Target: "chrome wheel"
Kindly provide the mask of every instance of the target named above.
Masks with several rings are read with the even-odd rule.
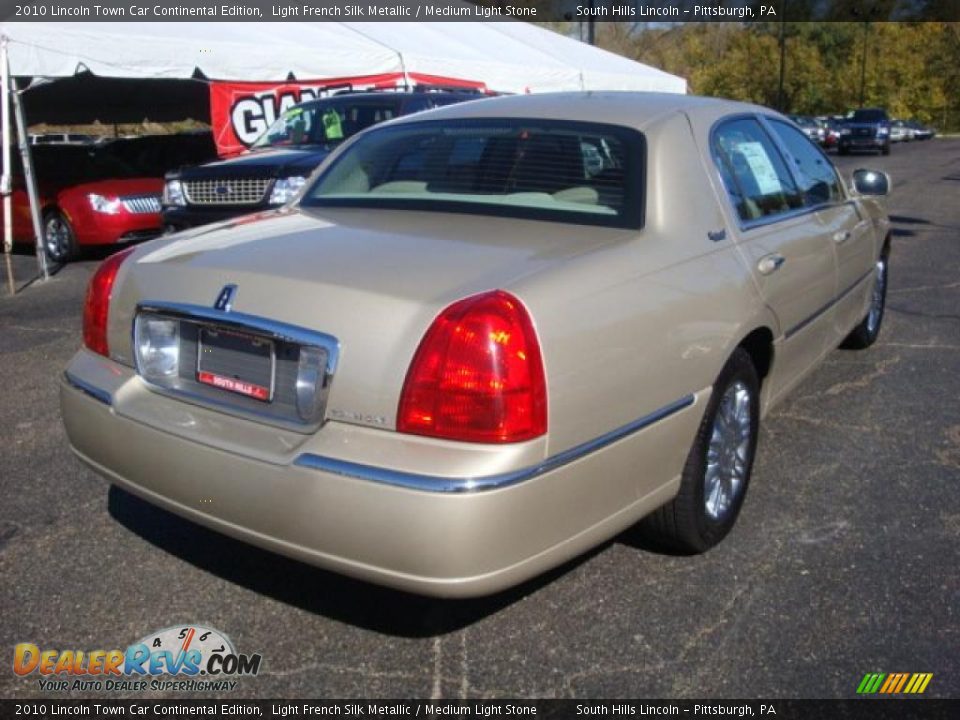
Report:
[[[878,331],[884,310],[887,273],[887,265],[885,257],[877,261],[875,268],[875,283],[870,307],[867,318],[866,329],[870,335],[874,335]]]
[[[65,220],[58,215],[51,215],[46,219],[44,227],[44,236],[45,246],[48,256],[55,261],[59,261],[68,257],[72,248],[72,232]]]
[[[727,388],[720,402],[713,425],[707,451],[704,479],[704,506],[708,517],[716,522],[724,520],[745,487],[751,454],[752,430],[752,400],[750,391],[746,384],[738,380]]]

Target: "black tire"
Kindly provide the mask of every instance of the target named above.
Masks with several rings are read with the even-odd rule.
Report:
[[[640,531],[656,543],[686,554],[702,553],[718,544],[731,530],[740,512],[749,484],[757,443],[759,420],[759,378],[749,354],[742,348],[737,348],[719,375],[683,470],[679,492],[673,500],[642,520],[639,527]],[[730,490],[729,503],[718,512],[712,512],[710,503],[716,496],[707,497],[708,458],[711,454],[712,439],[722,432],[717,426],[722,404],[727,409],[731,406],[724,403],[732,391],[735,399],[741,389],[750,394],[745,402],[749,413],[749,429],[745,431],[741,428],[737,436],[748,443],[742,454],[735,453],[743,473],[737,487]],[[724,466],[724,460],[732,461],[733,455],[716,462],[718,473]],[[717,486],[725,484],[720,480]]]
[[[77,258],[78,248],[74,232],[68,220],[59,210],[53,209],[45,212],[43,218],[44,246],[47,256],[54,263],[62,264]]]
[[[837,150],[838,154],[844,156],[849,154],[849,148],[845,146],[841,145],[840,145]]]
[[[886,156],[890,155],[891,149],[890,143],[886,143],[888,144],[883,145],[880,151],[880,155]]]
[[[876,278],[870,307],[867,313],[860,323],[854,328],[841,344],[841,348],[858,350],[867,348],[874,344],[879,336],[885,311],[885,304],[888,282],[888,257],[886,253],[877,260],[875,268]]]

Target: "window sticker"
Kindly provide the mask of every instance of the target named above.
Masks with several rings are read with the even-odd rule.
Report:
[[[344,135],[339,114],[336,110],[330,109],[323,114],[322,119],[326,140],[338,140],[343,139]]]
[[[766,151],[761,142],[745,142],[737,144],[736,150],[742,154],[749,166],[756,182],[759,190],[764,195],[768,195],[782,192],[782,185],[775,169]]]

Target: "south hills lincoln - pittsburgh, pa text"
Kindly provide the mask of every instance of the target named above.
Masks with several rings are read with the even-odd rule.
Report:
[[[575,11],[575,17],[581,18],[586,17],[621,19],[639,17],[674,17],[690,19],[717,18],[745,19],[754,17],[771,18],[776,17],[776,8],[772,5],[761,5],[757,11],[752,7],[732,7],[697,5],[692,8],[684,9],[674,6],[665,5],[655,6],[616,5],[608,7],[603,5],[593,6],[578,5]]]

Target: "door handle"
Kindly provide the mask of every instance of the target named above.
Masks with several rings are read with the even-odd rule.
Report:
[[[786,259],[781,254],[770,254],[760,259],[757,264],[757,270],[763,275],[769,275],[776,271],[784,264]]]
[[[843,243],[851,237],[851,233],[848,229],[847,231],[838,231],[834,233],[833,238],[836,243],[839,244]]]

